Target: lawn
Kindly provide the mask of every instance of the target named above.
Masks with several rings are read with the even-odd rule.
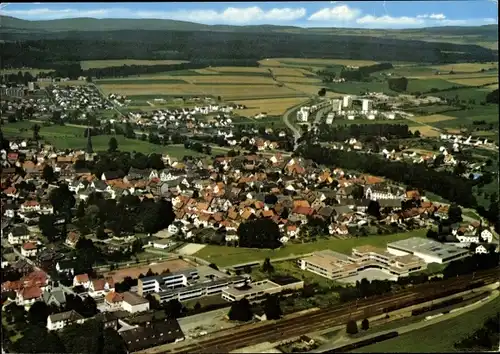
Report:
[[[148,66],[161,65],[170,65],[175,64],[186,63],[189,61],[177,60],[142,60],[124,59],[119,60],[99,60],[81,61],[80,63],[83,70],[95,68],[104,68],[117,66],[132,65],[144,65]]]
[[[350,254],[352,248],[361,245],[372,245],[386,248],[385,247],[387,243],[416,236],[421,237],[425,236],[425,230],[417,230],[406,233],[401,233],[389,235],[381,235],[348,239],[346,240],[341,240],[333,238],[323,239],[313,242],[298,244],[292,244],[286,245],[279,249],[274,250],[266,249],[257,249],[233,247],[208,245],[196,253],[195,256],[216,264],[220,267],[224,267],[254,261],[263,260],[267,257],[273,259],[291,256],[298,256],[320,250],[329,249],[339,252]]]
[[[248,108],[240,110],[236,110],[235,113],[246,116],[253,116],[261,112],[265,112],[269,115],[281,115],[285,113],[288,109],[297,105],[308,101],[309,97],[291,97],[293,98],[288,98],[253,100],[234,100],[233,102],[237,104],[241,104],[246,106]]]
[[[456,352],[453,346],[455,342],[459,341],[481,327],[486,319],[491,316],[500,311],[500,301],[496,299],[479,308],[463,314],[454,318],[405,334],[399,337],[357,349],[353,351],[357,353],[392,352],[434,352],[439,353],[452,352]]]

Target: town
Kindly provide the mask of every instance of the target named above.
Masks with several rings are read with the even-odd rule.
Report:
[[[265,58],[258,65],[200,64],[183,60],[154,64],[137,59],[103,67],[100,58],[92,65],[40,62],[37,71],[9,60],[11,69],[1,71],[1,244],[2,346],[5,353],[71,352],[106,353],[271,352],[276,353],[350,351],[361,347],[374,350],[432,328],[441,331],[444,322],[470,318],[476,324],[441,350],[476,348],[473,330],[482,331],[494,347],[498,289],[499,234],[498,205],[498,136],[498,94],[498,63],[493,63],[488,52],[470,52],[478,62],[401,65],[402,59],[370,61],[346,59]],[[167,94],[159,87],[164,84],[173,90]],[[464,83],[485,75],[472,86]],[[471,316],[486,312],[480,319]]]

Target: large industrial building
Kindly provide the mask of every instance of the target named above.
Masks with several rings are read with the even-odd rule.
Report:
[[[426,238],[413,237],[408,239],[394,242],[387,244],[387,249],[389,253],[398,256],[413,255],[423,260],[427,263],[438,263],[443,264],[462,258],[467,257],[469,254],[468,250],[457,247],[453,245],[442,244],[442,243]]]

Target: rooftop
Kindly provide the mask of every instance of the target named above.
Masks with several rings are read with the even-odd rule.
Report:
[[[413,253],[416,252],[426,254],[432,256],[443,258],[454,256],[460,254],[464,254],[468,253],[468,250],[459,248],[451,245],[447,245],[436,241],[424,238],[413,237],[408,239],[397,241],[387,244],[387,247],[409,252]]]
[[[246,285],[237,287],[234,286],[224,290],[224,292],[234,296],[238,296],[248,294],[259,292],[265,292],[271,289],[275,288],[279,288],[280,285],[269,280],[265,279],[254,283],[250,283]]]

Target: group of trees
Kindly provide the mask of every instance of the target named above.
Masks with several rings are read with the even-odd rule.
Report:
[[[233,321],[247,322],[253,319],[254,313],[251,305],[247,298],[243,298],[243,299],[233,302],[228,313],[229,319]],[[279,295],[277,294],[271,295],[267,294],[262,304],[262,308],[266,316],[266,320],[277,320],[281,318],[283,314],[281,308]]]
[[[30,324],[23,332],[23,337],[10,346],[12,351],[20,353],[85,353],[108,354],[125,354],[128,352],[124,342],[120,335],[112,328],[104,328],[103,323],[97,320],[91,319],[81,324],[73,324],[66,327],[59,333],[50,332],[42,325],[36,325]]]
[[[486,102],[489,103],[495,104],[499,104],[499,89],[495,89],[495,90],[489,93],[486,97]]]
[[[396,124],[365,124],[339,125],[334,126],[323,123],[318,128],[318,133],[316,134],[319,140],[323,142],[328,141],[344,141],[350,138],[354,138],[362,140],[370,140],[379,137],[384,137],[388,139],[403,139],[413,137],[413,133],[409,130],[408,125]]]
[[[353,335],[358,333],[358,329],[357,322],[354,320],[349,320],[346,325],[346,333],[349,334]],[[365,331],[369,329],[369,323],[368,319],[365,318],[361,323],[361,329]]]
[[[36,79],[30,72],[26,71],[25,72],[19,71],[17,74],[13,73],[0,75],[0,84],[17,84],[27,86],[29,82],[37,81],[36,80]]]
[[[368,79],[371,74],[379,71],[391,69],[394,67],[391,63],[380,63],[376,64],[367,66],[363,66],[357,69],[348,69],[342,68],[340,73],[340,77],[346,79],[346,81],[363,81]]]
[[[401,77],[399,78],[392,78],[388,79],[388,85],[390,90],[398,92],[405,92],[407,89],[408,83],[408,79],[405,77]]]
[[[277,223],[270,219],[254,219],[240,224],[237,230],[237,233],[239,237],[239,246],[249,248],[267,248],[274,249],[278,248],[282,245],[280,241],[280,231]]]
[[[394,181],[408,185],[437,194],[448,200],[453,201],[465,207],[476,207],[476,200],[472,193],[473,182],[456,176],[452,173],[434,170],[421,165],[416,165],[397,161],[389,163],[378,156],[373,155],[361,154],[351,151],[336,150],[314,145],[308,144],[300,146],[297,152],[304,158],[311,159],[317,163],[332,166],[341,166],[346,169],[362,171],[371,174],[385,177]]]

